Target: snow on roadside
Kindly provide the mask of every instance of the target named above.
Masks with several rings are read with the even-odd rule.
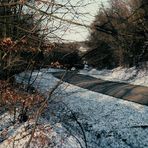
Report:
[[[62,124],[57,122],[57,123],[51,125],[49,121],[46,120],[46,118],[40,117],[39,125],[38,125],[35,133],[35,137],[32,141],[30,147],[31,148],[39,148],[43,146],[46,147],[52,147],[56,148],[60,147],[69,148],[81,148],[79,140],[83,142],[80,137],[70,135],[62,125]],[[19,148],[24,148],[24,146],[29,139],[30,136],[27,134],[31,131],[31,127],[33,127],[34,122],[33,120],[29,120],[29,122],[21,123],[17,122],[19,123],[12,124],[13,115],[9,112],[5,112],[5,113],[0,114],[0,148],[14,148],[12,147]],[[51,72],[53,72],[62,71],[59,69],[51,69],[47,70],[43,69],[40,71],[36,71],[32,73],[32,75],[30,72],[22,73],[18,76],[16,76],[16,80],[17,82],[27,84],[30,76],[30,73],[32,76],[31,83],[35,81],[34,85],[36,89],[37,89],[45,95],[46,92],[48,95],[48,91],[52,89],[58,82],[59,80],[55,79],[51,74]],[[49,118],[49,114],[45,117]]]
[[[45,113],[44,118],[51,122],[56,123],[60,121],[62,126],[70,128],[70,133],[78,137],[83,137],[79,135],[82,134],[78,129],[78,126],[70,115],[66,115],[62,105],[66,105],[77,117],[77,119],[82,126],[85,132],[86,140],[89,148],[103,148],[105,147],[110,148],[114,147],[115,148],[127,147],[148,148],[148,107],[146,106],[131,102],[112,97],[83,89],[72,85],[67,83],[63,83],[56,91],[54,96],[56,103],[52,104],[53,103],[49,104],[48,110],[49,111]],[[46,93],[46,91],[54,87],[58,80],[58,79],[53,77],[51,73],[47,72],[48,73],[44,72],[38,76],[34,85],[38,89],[42,91],[40,92]],[[102,75],[108,75],[107,70],[102,71]],[[73,145],[66,148],[72,148],[70,147],[78,148]],[[34,72],[33,77],[34,77],[38,74]],[[54,113],[54,117],[50,116]],[[60,120],[56,119],[55,118],[59,118]]]
[[[113,148],[120,148],[124,147],[128,148],[132,147],[143,148],[148,148],[148,106],[146,106],[131,102],[112,97],[94,92],[66,83],[62,83],[51,98],[55,100],[50,103],[48,109],[41,118],[41,125],[46,127],[50,127],[50,134],[45,132],[44,133],[50,142],[49,144],[56,144],[52,147],[56,148],[60,147],[67,148],[77,148],[81,147],[79,142],[81,142],[84,148],[84,142],[87,141],[88,148]],[[56,72],[61,71],[58,69],[44,69],[39,72],[37,71],[32,74],[32,83],[35,79],[33,86],[43,93],[45,95],[47,95],[49,90],[50,90],[57,84],[59,80],[52,75],[52,72]],[[107,70],[99,71],[93,69],[87,73],[84,69],[83,72],[84,74],[88,74],[93,76],[105,78],[117,80],[117,78],[121,81],[129,81],[132,76],[136,74],[136,70],[132,69],[126,71],[119,68],[111,71]],[[4,115],[3,121],[0,115],[0,134],[2,136],[3,130],[7,129],[8,135],[7,140],[1,141],[0,148],[12,148],[12,142],[8,140],[17,135],[17,138],[21,137],[19,133],[24,129],[26,123],[20,126],[16,124],[15,128],[11,125],[9,119],[9,115]],[[22,73],[17,79],[18,82],[25,81],[22,83],[27,83],[27,79],[29,78],[28,72],[26,75]],[[69,112],[69,110],[75,114],[85,133],[85,139],[83,134],[79,126],[72,116]],[[20,143],[15,142],[15,148],[23,148],[23,144],[27,141],[23,140],[18,142]],[[37,148],[41,147],[37,140],[35,147]],[[127,73],[131,73],[131,75],[126,75]],[[120,74],[122,70],[123,75]],[[142,75],[145,75],[142,71]],[[45,131],[49,131],[46,128]],[[37,129],[37,135],[39,134]]]
[[[147,86],[148,86],[148,69],[140,70],[139,70],[134,67],[130,68],[125,68],[119,67],[117,68],[116,68],[112,70],[106,70],[108,69],[101,70],[91,69],[90,71],[86,70],[82,70],[81,69],[80,74],[93,76],[94,77],[99,78],[105,80],[114,81],[121,82],[119,81],[125,82],[136,85]]]
[[[64,127],[59,123],[55,124],[54,126],[52,125],[43,118],[40,118],[33,138],[30,144],[30,148],[37,148],[44,147],[42,148],[52,147],[57,148],[62,146],[65,148],[70,148],[68,147],[75,148],[75,146],[78,148],[80,148],[80,146],[75,137],[69,136]],[[14,126],[10,120],[13,118],[9,113],[5,113],[3,118],[1,118],[0,127],[1,128],[0,135],[0,140],[1,138],[0,144],[0,148],[24,148],[30,137],[31,130],[34,124],[34,121],[32,120],[27,121],[29,122],[21,123],[15,123]],[[9,117],[9,122],[8,123],[8,119]]]

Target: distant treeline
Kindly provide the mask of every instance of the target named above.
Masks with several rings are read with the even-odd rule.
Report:
[[[144,63],[144,62],[148,61],[148,0],[131,0],[127,1],[121,0],[110,0],[110,6],[106,8],[102,4],[102,8],[99,11],[95,18],[91,26],[91,33],[89,37],[89,41],[87,44],[90,50],[86,54],[84,57],[88,60],[88,63],[99,68],[111,68],[119,66],[129,67],[134,66],[140,66],[140,63]]]

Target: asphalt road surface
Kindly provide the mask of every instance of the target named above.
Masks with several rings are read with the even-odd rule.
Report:
[[[134,85],[126,83],[109,81],[104,80],[95,78],[93,77],[80,74],[77,74],[77,72],[67,72],[65,75],[65,72],[57,72],[52,75],[59,79],[61,79],[66,82],[80,87],[92,91],[107,95],[112,96],[117,98],[126,100],[138,103],[144,105],[148,105],[148,87],[141,86],[137,85]]]

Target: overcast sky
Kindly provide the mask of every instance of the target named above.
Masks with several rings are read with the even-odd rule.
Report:
[[[41,9],[42,11],[46,11],[49,13],[53,12],[54,15],[63,19],[70,20],[81,24],[90,25],[93,21],[95,18],[95,16],[99,10],[99,9],[101,5],[101,1],[106,7],[108,0],[57,0],[56,2],[64,5],[66,7],[60,7],[57,9],[56,5],[52,8],[51,6],[51,9],[48,9],[48,5],[37,5],[38,9]],[[61,38],[68,42],[71,41],[83,41],[87,39],[89,35],[89,31],[90,31],[88,28],[76,25],[73,25],[64,21],[62,21],[53,17],[54,18],[49,17],[45,15],[43,18],[44,19],[42,22],[42,27],[44,27],[44,25],[46,29],[46,24],[48,26],[47,39],[49,39],[52,41],[56,42],[60,41],[57,39]],[[70,5],[77,6],[75,7],[71,8]],[[41,13],[41,16],[37,17],[37,21],[42,15]],[[28,10],[30,13],[30,9],[27,9],[26,11]],[[83,7],[78,7],[78,6],[82,6],[83,4]],[[67,9],[68,7],[68,11]],[[70,8],[70,12],[69,10]]]
[[[61,37],[64,39],[72,41],[83,41],[87,39],[89,35],[89,30],[87,28],[78,26],[71,25],[64,35],[63,34],[62,32],[60,33],[64,36]],[[96,0],[96,2],[95,2],[92,0],[93,3],[85,7],[81,8],[80,9],[81,12],[87,13],[89,13],[84,16],[86,17],[80,17],[82,18],[78,21],[81,23],[83,23],[84,20],[84,23],[89,25],[93,22],[94,18],[94,17],[97,13],[99,10],[100,5],[100,1],[102,1],[104,4],[105,5],[107,4],[107,0]],[[91,0],[90,1],[91,3]]]

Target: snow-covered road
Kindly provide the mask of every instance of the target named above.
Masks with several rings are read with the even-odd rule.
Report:
[[[54,102],[50,104],[47,111],[44,115],[44,118],[48,119],[50,123],[51,122],[55,124],[60,122],[65,128],[69,130],[71,134],[83,139],[87,144],[87,148],[112,148],[110,147],[116,148],[120,148],[124,147],[126,148],[130,147],[139,148],[148,148],[148,106],[146,106],[131,102],[112,97],[95,92],[89,91],[85,89],[66,83],[62,83],[56,91],[53,97]],[[45,95],[48,91],[48,90],[54,87],[59,80],[53,76],[51,72],[56,72],[52,69],[47,71],[43,71],[39,73],[34,85],[38,90],[42,91]],[[77,123],[72,115],[74,114],[78,121]],[[78,123],[82,124],[81,125],[84,131],[80,128]],[[34,72],[33,76],[34,78],[38,75]],[[78,148],[74,145],[68,148]]]
[[[88,90],[68,83],[63,82],[54,93],[52,100],[44,113],[41,118],[45,125],[49,124],[53,127],[53,131],[50,136],[54,133],[54,148],[78,148],[82,147],[93,148],[148,148],[148,106],[142,105],[135,103],[123,100]],[[50,69],[46,70],[44,69],[39,72],[34,72],[32,76],[32,81],[34,81],[33,86],[46,96],[48,96],[48,92],[60,81],[52,75],[52,72],[57,72],[60,70]],[[29,73],[27,73],[24,80],[24,73],[17,77],[17,81],[21,82],[22,79],[25,82],[29,78]],[[6,145],[11,148],[11,145],[4,141],[4,142],[0,144],[0,148],[6,148]],[[6,125],[7,120],[0,123],[0,128],[2,125]],[[39,148],[39,144],[35,147]],[[20,145],[18,148],[22,148]],[[45,132],[44,134],[49,134]],[[17,131],[14,132],[17,133]],[[20,142],[23,143],[23,141]]]
[[[78,86],[82,88],[86,89],[103,94],[130,101],[138,103],[144,105],[148,105],[148,87],[144,87],[144,86],[128,84],[129,83],[117,82],[111,81],[99,79],[88,75],[78,74],[76,72],[70,71],[65,74],[65,72],[57,72],[52,74],[57,78],[62,79],[62,81]]]

